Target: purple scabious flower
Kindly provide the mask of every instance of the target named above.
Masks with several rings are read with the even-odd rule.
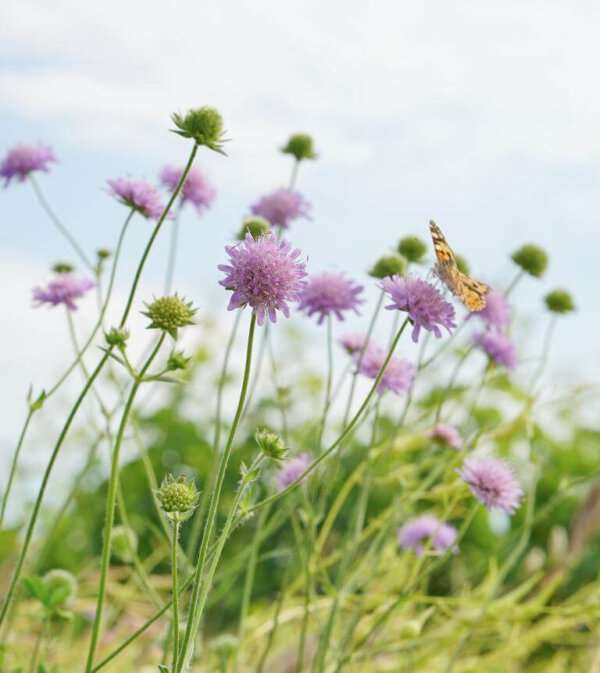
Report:
[[[80,298],[88,291],[96,285],[90,278],[78,278],[71,274],[61,274],[49,282],[46,287],[37,287],[32,290],[35,306],[40,306],[46,304],[53,306],[64,304],[68,310],[73,311],[77,310],[77,306],[75,300]]]
[[[458,473],[469,486],[476,498],[489,509],[495,509],[500,510],[511,515],[518,507],[523,494],[523,490],[516,479],[512,468],[503,460],[492,458],[481,458],[473,457],[466,460]]]
[[[309,317],[318,313],[318,325],[322,324],[325,318],[333,314],[340,321],[344,320],[344,312],[351,310],[358,314],[358,307],[363,301],[359,296],[363,290],[363,286],[357,284],[342,273],[332,272],[326,272],[310,277],[300,295],[299,310],[304,311]]]
[[[405,277],[397,276],[384,279],[380,285],[391,297],[392,303],[385,307],[390,310],[406,311],[413,325],[412,340],[417,343],[421,328],[432,332],[439,339],[442,335],[440,327],[445,327],[449,333],[456,327],[454,307],[443,298],[439,291],[431,284],[421,279],[409,275]]]
[[[19,144],[9,150],[0,164],[0,175],[5,181],[4,186],[7,187],[13,178],[21,182],[25,181],[29,174],[35,171],[41,171],[48,172],[48,165],[53,162],[57,161],[53,150],[49,146],[39,145],[35,146],[31,145]]]
[[[364,349],[368,348],[371,344],[371,340],[364,334],[358,333],[349,333],[344,335],[339,339],[339,343],[349,355],[354,355],[355,353],[359,353]]]
[[[388,363],[377,389],[379,394],[383,394],[386,390],[390,390],[398,395],[406,392],[412,387],[417,369],[410,362],[393,356]],[[387,352],[377,346],[371,345],[366,349],[360,362],[358,371],[369,378],[375,380],[381,369],[387,356]],[[355,358],[358,362],[358,354],[355,354]]]
[[[256,314],[258,324],[263,325],[266,317],[272,322],[276,323],[276,312],[280,311],[288,318],[290,313],[288,303],[298,301],[306,282],[305,262],[300,259],[300,249],[292,249],[290,242],[279,240],[271,232],[255,240],[249,232],[243,241],[224,247],[230,258],[229,263],[217,267],[227,275],[219,283],[232,292],[228,310],[250,306]]]
[[[278,226],[283,229],[287,229],[291,221],[300,218],[310,218],[310,205],[299,192],[294,191],[282,188],[262,197],[258,202],[251,206],[251,210],[252,214],[261,216],[268,220],[274,226]]]
[[[113,195],[125,205],[136,210],[146,218],[159,219],[164,209],[164,205],[159,191],[155,186],[145,181],[139,180],[132,180],[125,178],[107,180]]]
[[[307,453],[302,453],[292,458],[291,458],[284,463],[277,474],[276,480],[278,489],[283,490],[300,477],[307,469],[311,462],[311,456]]]
[[[510,307],[503,293],[497,290],[491,289],[486,296],[486,307],[480,311],[469,314],[468,318],[475,316],[482,319],[486,324],[490,328],[500,331],[507,327],[510,321]]]
[[[442,522],[432,515],[422,515],[409,521],[398,530],[398,541],[400,546],[404,549],[412,549],[418,557],[424,553],[424,542],[429,542],[432,549],[438,552],[442,552],[448,549],[457,550],[456,544],[457,532],[453,526]]]
[[[503,366],[507,369],[513,369],[516,365],[516,351],[515,346],[508,336],[500,332],[486,331],[475,335],[473,339],[474,343],[478,346],[498,365]]]
[[[202,214],[204,210],[210,208],[216,197],[216,191],[203,174],[197,167],[191,167],[181,191],[181,200],[182,204],[189,202],[196,208],[198,214]],[[161,183],[172,193],[176,188],[183,173],[183,169],[167,165],[162,170],[160,174]]]
[[[457,450],[461,449],[463,445],[463,439],[457,429],[452,425],[439,423],[428,432],[428,436],[435,441]]]

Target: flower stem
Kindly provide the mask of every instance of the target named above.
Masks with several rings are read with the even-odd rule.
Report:
[[[378,374],[369,391],[358,410],[345,428],[335,441],[310,464],[301,475],[284,489],[275,494],[264,499],[249,509],[247,513],[250,514],[256,511],[262,507],[281,498],[294,489],[327,458],[330,454],[336,450],[354,429],[362,417],[378,387],[389,362],[392,357],[396,347],[409,321],[407,317],[402,324],[392,343],[387,355]]]
[[[178,540],[180,524],[179,520],[175,519],[173,525],[171,551],[172,577],[172,595],[173,617],[172,627],[173,633],[173,643],[172,670],[176,671],[179,648],[179,637],[180,633],[179,618],[179,597],[177,561],[178,557]]]
[[[13,457],[6,486],[5,487],[2,499],[2,503],[0,509],[0,530],[3,524],[8,501],[14,480],[21,449],[32,417],[35,412],[34,408],[30,404],[26,418],[20,434],[19,438]]]
[[[51,208],[34,176],[31,172],[28,177],[36,197],[42,208],[54,225],[69,243],[82,263],[95,275],[96,271],[95,265],[91,262],[75,238],[68,229],[61,221]]]
[[[53,450],[42,479],[27,528],[22,548],[14,568],[13,573],[0,614],[0,626],[3,622],[7,613],[20,577],[21,570],[32,539],[33,532],[53,467],[59,452],[80,406],[109,357],[108,353],[105,353],[82,390],[70,412],[58,438]]]
[[[112,539],[112,531],[116,505],[119,470],[120,451],[130,412],[143,378],[162,345],[166,336],[163,332],[156,345],[133,384],[131,390],[124,407],[116,437],[112,456],[103,533],[103,543],[100,578],[96,609],[91,638],[85,668],[86,673],[90,673],[93,666],[93,661],[100,633],[110,561]]]
[[[172,287],[177,257],[180,225],[181,204],[175,213],[175,217],[172,223],[170,241],[169,253],[165,279],[165,287],[164,294],[166,295],[170,294]]]
[[[203,578],[208,554],[208,548],[212,537],[225,476],[232,450],[234,440],[241,418],[245,403],[250,375],[256,322],[256,315],[253,311],[251,318],[248,335],[244,373],[236,412],[223,453],[220,459],[216,482],[210,497],[207,518],[203,534],[194,575],[192,594],[190,604],[191,608],[181,649],[181,655],[175,673],[179,673],[190,662],[193,651],[193,643],[202,615],[209,586],[209,578]]]
[[[332,322],[331,315],[327,315],[327,322],[327,376],[324,407],[321,419],[317,444],[318,449],[320,450],[328,413],[331,405],[333,378],[333,347]]]

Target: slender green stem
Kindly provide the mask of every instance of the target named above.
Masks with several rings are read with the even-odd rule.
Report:
[[[336,450],[354,429],[362,417],[378,387],[389,362],[392,357],[396,347],[408,323],[408,317],[402,324],[392,343],[387,355],[376,378],[369,391],[358,410],[345,428],[335,441],[311,463],[301,475],[284,489],[275,494],[264,499],[249,509],[249,514],[272,502],[278,500],[294,489],[328,457],[332,452]]]
[[[381,289],[380,293],[374,312],[372,316],[365,336],[365,340],[357,358],[356,367],[353,373],[351,386],[344,416],[343,424],[342,428],[346,428],[349,419],[354,398],[359,370],[370,340],[372,336],[376,322],[382,307],[385,295],[385,290]]]
[[[539,365],[530,382],[528,390],[530,396],[532,395],[538,382],[542,376],[547,365],[549,355],[552,341],[556,325],[556,314],[552,314],[545,331],[542,353]]]
[[[288,186],[288,190],[294,190],[297,180],[300,163],[299,159],[295,159],[292,168],[290,179]]]
[[[105,353],[82,390],[68,416],[55,445],[45,471],[38,491],[21,550],[14,568],[13,573],[0,615],[0,626],[3,622],[7,613],[19,580],[24,561],[30,545],[34,529],[41,506],[55,461],[79,408],[107,360],[109,356]]]
[[[283,399],[282,388],[280,385],[277,363],[274,352],[272,335],[267,335],[267,347],[271,368],[272,380],[275,393],[275,398],[281,417],[283,439],[287,444],[288,438],[288,427],[286,409],[287,400]]]
[[[112,531],[115,514],[119,473],[120,450],[132,407],[143,377],[162,346],[165,336],[163,332],[156,345],[132,386],[131,390],[124,407],[116,437],[112,456],[107,499],[103,532],[103,545],[99,586],[96,609],[91,638],[85,668],[86,673],[91,673],[93,662],[102,624],[102,618],[110,560],[112,541]]]
[[[460,357],[455,366],[451,374],[445,389],[444,393],[436,410],[435,419],[435,423],[439,423],[444,405],[450,392],[454,386],[459,373],[464,363],[474,350],[474,346],[469,346]]]
[[[122,316],[119,327],[124,327],[130,312],[141,276],[145,264],[155,240],[171,208],[178,196],[181,190],[194,161],[199,146],[195,142],[184,170],[175,189],[172,194],[166,206],[156,224],[140,259]]]
[[[18,442],[14,453],[9,472],[9,476],[4,490],[0,512],[0,530],[3,524],[7,505],[15,477],[21,449],[31,420],[35,410],[30,403],[26,418],[20,434]]]
[[[29,669],[29,673],[37,673],[39,660],[42,646],[46,636],[49,624],[49,616],[45,614],[42,621],[42,624],[33,649]]]
[[[331,404],[333,380],[333,332],[331,315],[327,315],[327,322],[326,338],[327,342],[327,376],[325,394],[324,407],[321,419],[317,444],[320,451],[328,414]]]
[[[193,653],[193,642],[200,623],[205,601],[202,597],[202,593],[207,594],[208,590],[208,577],[203,585],[205,566],[208,554],[208,548],[212,537],[225,476],[231,453],[235,436],[240,422],[246,399],[251,369],[252,355],[256,322],[256,316],[253,311],[251,318],[248,335],[244,373],[236,412],[223,453],[220,459],[216,482],[210,497],[207,516],[194,575],[192,595],[190,603],[191,607],[191,613],[187,621],[186,630],[181,649],[181,655],[176,673],[180,672],[189,662]]]
[[[234,672],[238,671],[239,657],[239,653],[243,648],[246,621],[250,606],[258,558],[258,554],[263,537],[262,532],[269,513],[269,508],[265,507],[259,516],[252,540],[251,549],[246,571],[241,603],[238,630],[238,636],[239,646],[236,651],[234,662]]]
[[[504,292],[505,297],[508,297],[514,290],[525,274],[524,270],[519,270],[515,276]]]
[[[31,172],[28,178],[37,199],[51,221],[69,243],[82,263],[95,275],[96,267],[89,259],[75,238],[54,212],[45,197],[37,181]]]
[[[173,616],[172,628],[173,634],[173,643],[172,670],[176,670],[178,657],[179,647],[180,626],[179,619],[179,598],[178,575],[177,561],[178,557],[177,548],[178,550],[178,539],[180,523],[178,519],[174,520],[173,525],[171,551],[172,577],[172,594]]]
[[[175,217],[172,223],[171,230],[169,253],[165,278],[164,294],[166,295],[170,294],[172,288],[175,268],[177,259],[179,240],[180,225],[181,203],[175,214]]]
[[[285,595],[285,587],[287,583],[287,578],[291,564],[288,564],[284,573],[278,599],[276,606],[272,627],[269,633],[268,639],[256,669],[256,673],[261,673],[263,672],[267,657],[272,647],[279,624],[279,618],[283,604]]]

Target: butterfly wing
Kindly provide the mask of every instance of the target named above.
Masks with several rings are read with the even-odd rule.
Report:
[[[471,311],[479,311],[484,309],[486,305],[486,296],[489,290],[487,285],[470,277],[459,270],[456,262],[455,255],[446,240],[441,230],[434,221],[430,221],[429,225],[437,261],[436,268],[437,274],[455,296],[460,299],[467,309]]]

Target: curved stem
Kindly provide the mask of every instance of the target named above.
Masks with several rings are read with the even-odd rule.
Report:
[[[82,390],[68,416],[65,424],[56,442],[42,479],[27,528],[22,548],[16,563],[6,596],[0,614],[0,625],[4,621],[20,577],[21,570],[32,539],[33,532],[53,467],[59,452],[80,406],[109,357],[108,353],[105,353]]]
[[[299,159],[295,159],[293,165],[289,183],[288,186],[288,190],[294,190],[297,180],[300,163]]]
[[[346,427],[334,442],[310,464],[302,474],[285,488],[273,495],[264,499],[249,509],[248,514],[252,513],[264,506],[281,498],[294,489],[328,457],[331,453],[337,449],[346,438],[354,429],[362,417],[378,387],[389,362],[393,354],[402,334],[408,323],[408,317],[404,321],[395,337],[379,372],[371,388],[354,416]]]
[[[234,440],[244,407],[250,375],[256,320],[254,311],[251,317],[248,335],[244,373],[237,408],[224,451],[220,459],[216,482],[210,497],[207,518],[203,534],[194,575],[192,595],[190,603],[191,607],[191,613],[188,619],[181,649],[181,657],[175,673],[179,673],[190,662],[193,651],[193,643],[201,618],[208,590],[208,578],[203,578],[208,552],[208,548],[212,537],[225,476]]]
[[[180,178],[178,183],[154,228],[140,260],[134,278],[122,316],[119,326],[123,328],[129,315],[141,276],[142,272],[151,249],[156,238],[172,206],[180,192],[191,168],[199,146],[195,142],[184,170]]]
[[[31,172],[28,177],[29,181],[38,200],[42,208],[54,225],[69,243],[82,263],[95,275],[96,273],[96,267],[89,259],[75,238],[54,212],[50,206],[36,180]]]
[[[281,416],[282,430],[282,434],[285,444],[288,440],[288,427],[286,410],[285,406],[286,402],[282,395],[282,388],[279,384],[279,378],[277,364],[273,347],[273,341],[270,333],[267,337],[267,348],[271,367],[272,381],[275,392],[275,399]]]
[[[365,341],[357,359],[355,371],[353,373],[350,391],[343,422],[343,428],[346,427],[349,419],[356,388],[357,379],[360,367],[370,339],[372,335],[376,322],[382,306],[385,294],[383,288],[381,291],[365,337]]]
[[[166,295],[170,294],[172,286],[177,257],[179,236],[180,222],[181,204],[175,213],[175,217],[172,223],[169,252],[165,281],[165,287],[164,294]]]
[[[2,527],[7,505],[13,484],[21,449],[23,444],[26,433],[35,410],[30,404],[26,418],[20,434],[18,442],[11,463],[8,480],[4,490],[0,512],[0,530]]]
[[[130,412],[143,378],[162,345],[165,338],[165,333],[163,333],[139,374],[132,387],[124,407],[116,437],[112,456],[103,533],[103,543],[100,578],[96,610],[85,669],[86,673],[91,673],[95,652],[100,633],[112,544],[112,531],[116,506],[117,492],[119,476],[119,467],[120,451]]]
[[[327,368],[327,376],[324,407],[321,419],[317,445],[318,449],[320,450],[327,419],[327,416],[331,405],[333,378],[333,349],[332,322],[331,315],[327,315],[327,320]]]
[[[440,420],[443,407],[449,393],[454,386],[459,373],[462,366],[474,349],[474,346],[471,345],[463,354],[459,359],[452,372],[447,384],[443,395],[437,408],[435,416],[435,423],[437,424]]]

